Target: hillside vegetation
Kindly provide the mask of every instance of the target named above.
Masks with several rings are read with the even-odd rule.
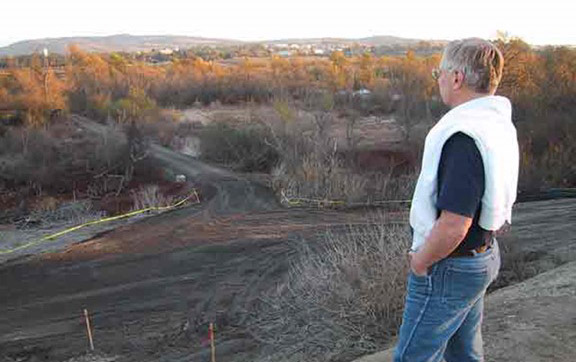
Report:
[[[161,65],[148,63],[128,54],[94,54],[72,47],[64,59],[29,57],[24,60],[5,59],[0,75],[0,156],[7,161],[0,164],[0,184],[3,189],[27,189],[37,193],[48,190],[45,184],[51,180],[69,180],[58,192],[87,192],[86,175],[93,177],[107,170],[114,174],[126,174],[129,181],[133,166],[146,143],[152,141],[171,146],[188,137],[199,137],[202,156],[208,161],[226,165],[243,172],[263,172],[269,174],[268,183],[279,192],[298,198],[341,200],[349,203],[388,199],[392,193],[404,198],[409,195],[425,130],[447,110],[442,104],[429,71],[439,63],[440,55],[420,56],[410,50],[404,56],[377,56],[369,52],[354,57],[337,50],[328,57],[243,57],[223,59],[213,54],[205,59],[200,56],[175,57]],[[519,39],[502,39],[497,41],[507,60],[499,94],[510,97],[514,105],[513,117],[519,132],[522,156],[520,192],[531,192],[554,187],[572,187],[576,182],[576,168],[571,160],[576,156],[574,111],[576,107],[576,50],[560,47],[535,50]],[[69,113],[85,115],[104,123],[121,125],[117,130],[133,130],[115,138],[128,140],[129,146],[116,145],[101,152],[89,151],[93,159],[86,168],[69,155],[88,148],[87,142],[59,142],[56,130],[63,127]],[[201,108],[218,104],[252,109],[249,118],[239,123],[232,117],[211,120],[210,125],[181,122],[176,113],[164,109]],[[373,117],[377,120],[390,119],[403,131],[404,138],[392,145],[360,147],[365,117]],[[49,164],[50,172],[38,177],[24,170],[42,171]],[[334,136],[338,131],[346,142],[337,142]],[[127,154],[121,147],[130,147],[131,156],[122,161]],[[267,113],[259,111],[263,106],[273,110]]]

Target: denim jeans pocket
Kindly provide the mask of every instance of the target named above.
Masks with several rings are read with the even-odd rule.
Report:
[[[444,303],[452,304],[456,306],[461,305],[466,305],[475,301],[483,293],[490,283],[491,279],[490,273],[487,267],[472,267],[467,269],[457,266],[449,266],[444,275],[444,286],[442,299]]]
[[[433,265],[428,268],[426,275],[416,275],[411,269],[409,273],[408,284],[409,289],[413,291],[413,293],[417,294],[421,296],[430,295],[432,291],[432,279],[437,269],[437,265]]]
[[[419,275],[415,274],[411,269],[409,273],[409,278],[410,282],[416,285],[425,286],[426,286],[430,283],[428,282],[430,277],[429,272],[425,275]]]

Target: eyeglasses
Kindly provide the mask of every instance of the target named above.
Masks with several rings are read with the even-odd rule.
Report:
[[[451,72],[464,74],[464,72],[452,69],[447,69],[441,68],[437,67],[439,68],[434,68],[432,71],[432,77],[434,80],[438,80],[439,79],[442,72],[442,71],[446,71]]]

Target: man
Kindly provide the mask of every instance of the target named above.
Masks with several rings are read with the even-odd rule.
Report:
[[[494,232],[511,221],[512,206],[516,198],[519,158],[516,130],[511,121],[511,105],[508,99],[494,95],[502,74],[504,56],[492,43],[479,39],[464,39],[449,43],[444,51],[440,66],[432,74],[437,81],[442,99],[451,109],[431,130],[426,138],[421,171],[412,201],[410,221],[413,231],[413,242],[410,254],[410,272],[402,324],[395,353],[395,361],[423,362],[442,361],[452,362],[483,361],[481,329],[484,293],[496,276],[501,263]]]

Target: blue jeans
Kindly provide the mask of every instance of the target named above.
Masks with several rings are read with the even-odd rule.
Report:
[[[484,296],[487,288],[496,277],[500,266],[500,254],[496,241],[492,248],[486,252],[472,257],[460,257],[443,259],[430,267],[426,276],[417,276],[410,272],[402,324],[400,329],[394,357],[394,362],[433,362],[445,360],[447,362],[484,361],[481,330]]]

